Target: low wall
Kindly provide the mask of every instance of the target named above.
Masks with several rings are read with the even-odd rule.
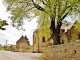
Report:
[[[39,49],[39,53],[43,53],[43,48],[45,47],[40,47]]]
[[[80,43],[68,43],[70,44],[65,44],[57,45],[49,46],[44,48],[44,58],[47,60],[80,60]]]
[[[23,53],[32,53],[34,51],[30,50],[27,50]]]

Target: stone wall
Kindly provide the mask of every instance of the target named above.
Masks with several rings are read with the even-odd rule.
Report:
[[[33,51],[31,50],[27,50],[23,53],[33,53]]]
[[[47,60],[80,60],[80,43],[68,43],[70,44],[65,44],[57,45],[49,46],[44,48],[44,58]]]
[[[26,38],[25,40],[24,36],[20,36],[22,37],[16,42],[16,50],[20,51],[18,52],[23,52],[28,48],[28,44]]]

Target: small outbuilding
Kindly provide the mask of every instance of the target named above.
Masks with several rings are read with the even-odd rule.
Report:
[[[28,43],[26,39],[25,39],[23,35],[22,35],[20,39],[16,42],[16,49],[20,52],[25,52],[26,51],[28,47]]]

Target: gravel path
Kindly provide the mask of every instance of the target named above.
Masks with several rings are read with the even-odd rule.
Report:
[[[0,60],[38,60],[38,57],[42,55],[44,53],[26,53],[16,52],[4,51],[0,51]]]

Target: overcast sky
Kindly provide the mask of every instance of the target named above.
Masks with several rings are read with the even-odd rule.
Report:
[[[16,40],[17,42],[22,35],[25,36],[26,35],[27,36],[29,40],[31,45],[34,43],[32,43],[33,41],[33,33],[37,28],[37,22],[36,24],[37,19],[35,18],[30,22],[29,23],[26,19],[24,27],[26,30],[24,31],[20,30],[20,31],[10,25],[6,26],[3,26],[7,29],[4,31],[0,30],[0,44],[4,45],[6,42],[6,40],[8,40],[8,44],[16,44]],[[7,20],[8,23],[10,23],[10,19],[8,19],[8,15],[9,17],[10,15],[7,11],[6,13],[6,9],[2,2],[2,0],[0,0],[0,19],[5,20]]]
[[[22,35],[25,36],[26,35],[27,36],[29,40],[31,45],[33,45],[33,33],[37,28],[37,22],[36,24],[37,19],[35,18],[30,22],[29,23],[26,19],[24,27],[26,30],[24,31],[20,30],[20,31],[10,25],[4,27],[7,29],[4,31],[0,30],[0,44],[4,45],[6,42],[6,40],[8,40],[8,44],[16,44],[16,40],[17,42]],[[10,19],[8,19],[8,15],[9,16],[11,15],[7,12],[6,11],[6,7],[3,5],[2,0],[0,0],[0,19],[5,20],[7,20],[8,23],[10,23]],[[71,22],[71,18],[69,17],[67,17],[68,22],[70,20]]]

